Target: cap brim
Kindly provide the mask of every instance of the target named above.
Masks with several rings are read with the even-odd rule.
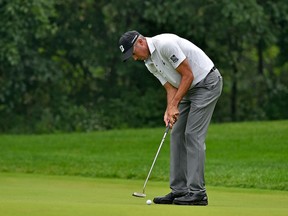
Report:
[[[124,62],[130,58],[133,54],[133,45],[131,48],[124,53],[123,53],[122,57],[122,61],[124,61]]]

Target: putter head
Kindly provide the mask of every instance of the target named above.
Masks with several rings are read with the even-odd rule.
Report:
[[[137,197],[142,198],[146,197],[146,194],[142,193],[135,192],[131,195]]]

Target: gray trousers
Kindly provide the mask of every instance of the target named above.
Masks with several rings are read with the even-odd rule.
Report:
[[[177,194],[189,192],[202,194],[206,192],[204,174],[206,149],[205,140],[209,124],[216,104],[222,90],[222,77],[217,69],[207,75],[206,77],[190,90],[187,93],[180,103],[178,108],[180,113],[177,121],[173,127],[171,132],[170,147],[170,187],[173,193]]]

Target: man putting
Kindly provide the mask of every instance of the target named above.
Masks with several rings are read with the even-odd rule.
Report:
[[[171,192],[164,196],[154,198],[153,202],[157,204],[200,205],[208,205],[208,198],[205,186],[204,174],[206,149],[205,142],[208,127],[217,101],[221,94],[222,88],[222,79],[221,75],[210,58],[198,47],[191,42],[174,34],[162,34],[151,37],[145,37],[136,31],[128,31],[122,35],[119,41],[119,47],[122,53],[122,60],[125,61],[131,57],[135,60],[144,61],[145,65],[152,74],[159,80],[166,90],[167,96],[167,105],[164,117],[164,123],[172,129],[170,143],[170,184]]]

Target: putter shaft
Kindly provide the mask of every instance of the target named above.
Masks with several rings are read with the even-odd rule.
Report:
[[[164,134],[158,149],[153,161],[153,162],[149,171],[146,179],[144,183],[143,190],[143,194],[145,194],[145,191],[146,185],[148,181],[148,179],[149,179],[154,166],[160,151],[165,140],[165,139],[170,127],[168,123],[168,126],[167,126]]]

